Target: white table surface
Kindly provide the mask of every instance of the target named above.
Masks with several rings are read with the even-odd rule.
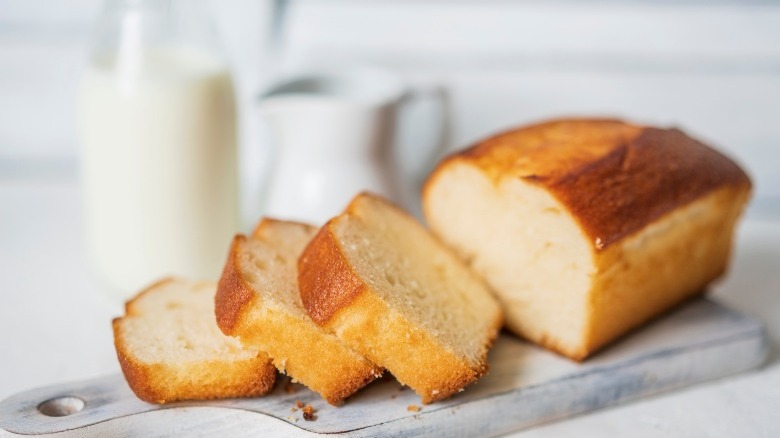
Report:
[[[27,180],[0,181],[0,337],[0,399],[28,388],[120,372],[113,349],[110,319],[121,312],[121,305],[104,294],[89,272],[82,242],[77,182],[66,177],[47,182]],[[773,348],[769,361],[761,370],[658,396],[523,432],[519,436],[725,436],[780,436],[780,366],[777,353],[780,334],[780,221],[747,219],[740,228],[737,249],[728,277],[714,287],[714,297],[733,307],[765,320]]]

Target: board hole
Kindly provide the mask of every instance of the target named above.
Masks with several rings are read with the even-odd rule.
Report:
[[[38,407],[38,410],[44,415],[52,417],[60,417],[74,414],[82,410],[86,403],[80,398],[73,396],[63,396],[50,399],[41,403]]]

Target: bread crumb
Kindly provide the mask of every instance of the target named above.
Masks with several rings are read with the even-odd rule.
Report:
[[[294,407],[292,409],[291,407],[291,412],[293,413],[297,412],[298,408]]]
[[[304,406],[305,406],[303,402],[299,400],[296,400],[295,404],[297,408],[304,408]]]
[[[407,411],[414,412],[418,412],[420,411],[420,407],[416,405],[408,405],[407,407]]]
[[[312,421],[316,420],[315,409],[310,405],[306,405],[303,409],[303,415],[304,419],[308,421]]]

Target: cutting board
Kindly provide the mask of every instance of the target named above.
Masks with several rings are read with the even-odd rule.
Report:
[[[142,402],[133,395],[121,375],[116,375],[26,391],[0,402],[0,427],[9,433],[30,435],[66,432],[65,436],[149,434],[232,436],[276,433],[285,436],[310,436],[318,434],[334,434],[351,437],[376,436],[474,436],[499,435],[643,397],[748,370],[760,365],[768,356],[768,342],[761,322],[707,299],[699,299],[688,303],[628,336],[583,363],[576,363],[505,334],[501,335],[489,357],[490,374],[451,399],[429,405],[421,405],[418,396],[389,378],[374,382],[339,408],[330,406],[309,390],[282,377],[271,394],[261,398],[167,404],[162,406]],[[304,421],[301,411],[293,409],[298,400],[316,408],[316,420]]]

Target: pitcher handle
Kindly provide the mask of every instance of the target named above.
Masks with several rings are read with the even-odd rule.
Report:
[[[402,96],[401,105],[406,107],[413,103],[424,99],[435,101],[437,105],[438,121],[438,129],[432,141],[414,153],[414,159],[401,164],[411,169],[404,169],[405,173],[413,178],[414,183],[419,186],[433,168],[437,161],[448,149],[451,139],[452,132],[450,96],[446,87],[439,84],[431,84],[429,85],[415,85]]]

